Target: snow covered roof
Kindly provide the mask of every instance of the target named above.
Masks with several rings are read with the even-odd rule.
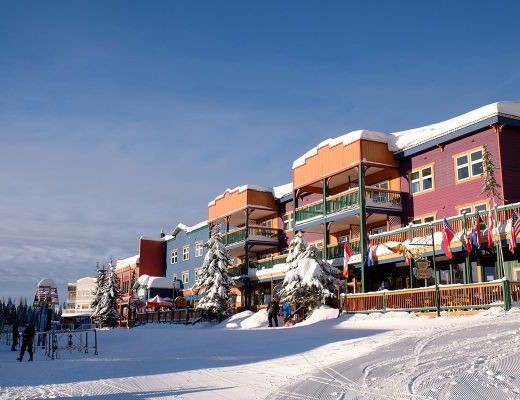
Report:
[[[290,182],[289,183],[282,185],[274,187],[273,188],[273,193],[275,198],[279,199],[287,195],[292,193],[293,189],[293,184],[294,183]]]
[[[138,263],[140,259],[139,255],[136,255],[134,256],[119,260],[119,258],[116,262],[116,266],[115,269],[119,269],[124,268],[128,266],[134,265]]]
[[[55,288],[57,287],[55,283],[52,279],[46,278],[47,279],[43,279],[36,285],[39,287],[48,287]]]
[[[293,162],[293,169],[305,164],[306,159],[317,154],[319,148],[327,146],[331,148],[341,143],[345,146],[362,139],[386,143],[390,151],[397,151],[398,149],[395,145],[395,137],[391,134],[380,132],[365,130],[356,130],[342,135],[334,139],[330,138],[323,141],[318,145],[314,147]]]
[[[268,192],[273,193],[273,188],[255,185],[245,185],[241,186],[238,186],[232,189],[227,189],[221,194],[216,197],[211,201],[208,203],[208,207],[210,207],[216,204],[216,201],[224,197],[226,193],[233,193],[238,191],[239,193],[248,190],[252,190],[264,192]]]
[[[430,125],[403,131],[391,133],[396,137],[396,145],[399,150],[405,150],[471,125],[495,116],[499,115],[513,118],[520,119],[520,103],[516,102],[497,102],[479,108],[445,121]]]
[[[340,143],[347,145],[361,139],[387,143],[389,151],[396,152],[402,151],[419,145],[438,138],[458,130],[499,115],[502,116],[516,119],[520,119],[520,102],[497,102],[479,108],[451,119],[430,125],[403,131],[388,133],[364,130],[360,130],[349,132],[334,139],[329,138],[311,149],[293,162],[293,169],[305,164],[308,158],[317,154],[319,148],[326,146],[332,147]]]
[[[188,226],[182,223],[179,223],[172,233],[171,237],[170,238],[164,240],[169,240],[175,238],[175,237],[181,230],[187,233],[189,233],[199,229],[209,224],[207,220],[204,221],[200,222],[192,226]]]
[[[156,288],[173,289],[173,281],[170,280],[164,277],[160,277],[150,276],[145,274],[140,276],[136,281],[134,288],[136,285],[145,286],[151,288]]]

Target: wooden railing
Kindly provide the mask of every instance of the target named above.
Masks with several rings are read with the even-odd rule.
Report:
[[[243,227],[235,229],[223,235],[223,243],[226,245],[230,245],[244,241],[250,237],[259,238],[262,240],[264,239],[270,241],[277,241],[279,234],[279,230],[274,228],[269,228],[261,226],[250,226],[248,231]]]
[[[134,323],[138,325],[149,323],[188,323],[192,322],[200,317],[200,313],[193,308],[182,308],[184,309],[179,309],[160,311],[148,311],[141,313],[137,313]]]
[[[431,227],[436,232],[442,232],[443,228],[443,220],[437,220],[430,223],[412,225],[391,231],[368,236],[374,245],[385,243],[390,241],[400,243],[420,237],[428,237],[431,233]],[[476,213],[469,213],[471,214],[460,215],[446,218],[456,232],[462,232],[465,230],[470,233],[475,226]],[[511,204],[497,207],[497,211],[498,221],[506,221],[511,218],[512,209],[520,214],[520,203]],[[487,219],[490,211],[478,212],[486,224],[488,223]],[[492,210],[493,214],[496,211]],[[480,239],[483,240],[482,236]]]
[[[295,216],[296,223],[299,223],[339,212],[359,208],[359,189],[355,188],[341,193],[330,196],[325,199],[325,210],[323,206],[323,200],[316,201],[310,204],[297,208]],[[383,189],[366,187],[365,192],[366,205],[369,207],[400,210],[402,208],[401,203],[401,192]]]
[[[283,263],[285,263],[287,256],[287,254],[283,254],[285,255],[280,255],[274,256],[271,258],[267,258],[259,260],[255,262],[255,267],[259,270],[271,268],[275,265]]]
[[[462,285],[444,285],[439,287],[439,298],[441,310],[461,310],[486,308],[498,306],[510,309],[511,302],[520,301],[520,282],[512,282],[504,280],[491,282]],[[344,297],[343,308],[346,312],[354,313],[363,312],[412,311],[431,311],[436,310],[435,293],[435,286],[425,288],[375,292],[362,294],[348,294]]]

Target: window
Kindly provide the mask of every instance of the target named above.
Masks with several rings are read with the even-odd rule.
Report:
[[[483,156],[482,149],[456,156],[455,158],[456,174],[457,181],[465,180],[471,178],[481,176],[483,172]]]
[[[183,247],[183,261],[189,260],[189,245]]]
[[[292,217],[293,219],[293,213],[291,212],[282,216],[283,224],[283,228],[285,231],[292,230],[293,228],[293,222]]]
[[[432,165],[415,170],[410,173],[410,193],[413,194],[421,192],[429,191],[434,189],[433,184],[433,165]]]
[[[412,224],[418,224],[427,223],[431,222],[435,220],[435,216],[433,215],[426,215],[428,216],[416,217],[417,218],[413,219]]]
[[[187,284],[189,281],[189,271],[183,271],[181,275],[181,280],[183,284]]]
[[[338,243],[342,244],[346,242],[349,242],[349,236],[347,235],[343,235],[338,237]]]
[[[371,232],[372,235],[377,234],[383,233],[387,231],[387,227],[386,226],[383,226],[379,227],[373,228],[372,227]]]
[[[201,257],[203,254],[203,242],[199,242],[195,243],[195,257]]]
[[[175,249],[171,251],[171,263],[174,264],[178,262],[178,249]]]
[[[482,204],[477,204],[473,205],[465,206],[459,209],[459,214],[461,214],[461,215],[465,213],[468,214],[473,213],[477,211],[479,212],[486,211],[487,209],[487,203],[480,203]]]
[[[202,272],[202,268],[198,268],[194,270],[195,276],[195,282],[199,282],[200,278],[201,280]]]
[[[271,228],[272,226],[272,220],[268,220],[264,221],[258,224],[260,225],[258,226],[262,226],[267,228]]]
[[[388,180],[380,182],[371,185],[369,186],[374,187],[387,190],[389,189],[389,181]]]

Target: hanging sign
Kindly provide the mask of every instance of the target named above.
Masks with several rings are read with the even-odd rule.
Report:
[[[430,262],[425,259],[421,259],[416,261],[417,268],[415,270],[415,277],[418,279],[429,279],[431,278],[433,274],[433,270],[430,266]]]

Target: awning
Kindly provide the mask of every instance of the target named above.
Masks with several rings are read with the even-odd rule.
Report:
[[[155,296],[147,301],[147,306],[152,307],[173,307],[174,303],[171,301],[167,301],[172,299],[167,298],[163,298],[158,295]]]

